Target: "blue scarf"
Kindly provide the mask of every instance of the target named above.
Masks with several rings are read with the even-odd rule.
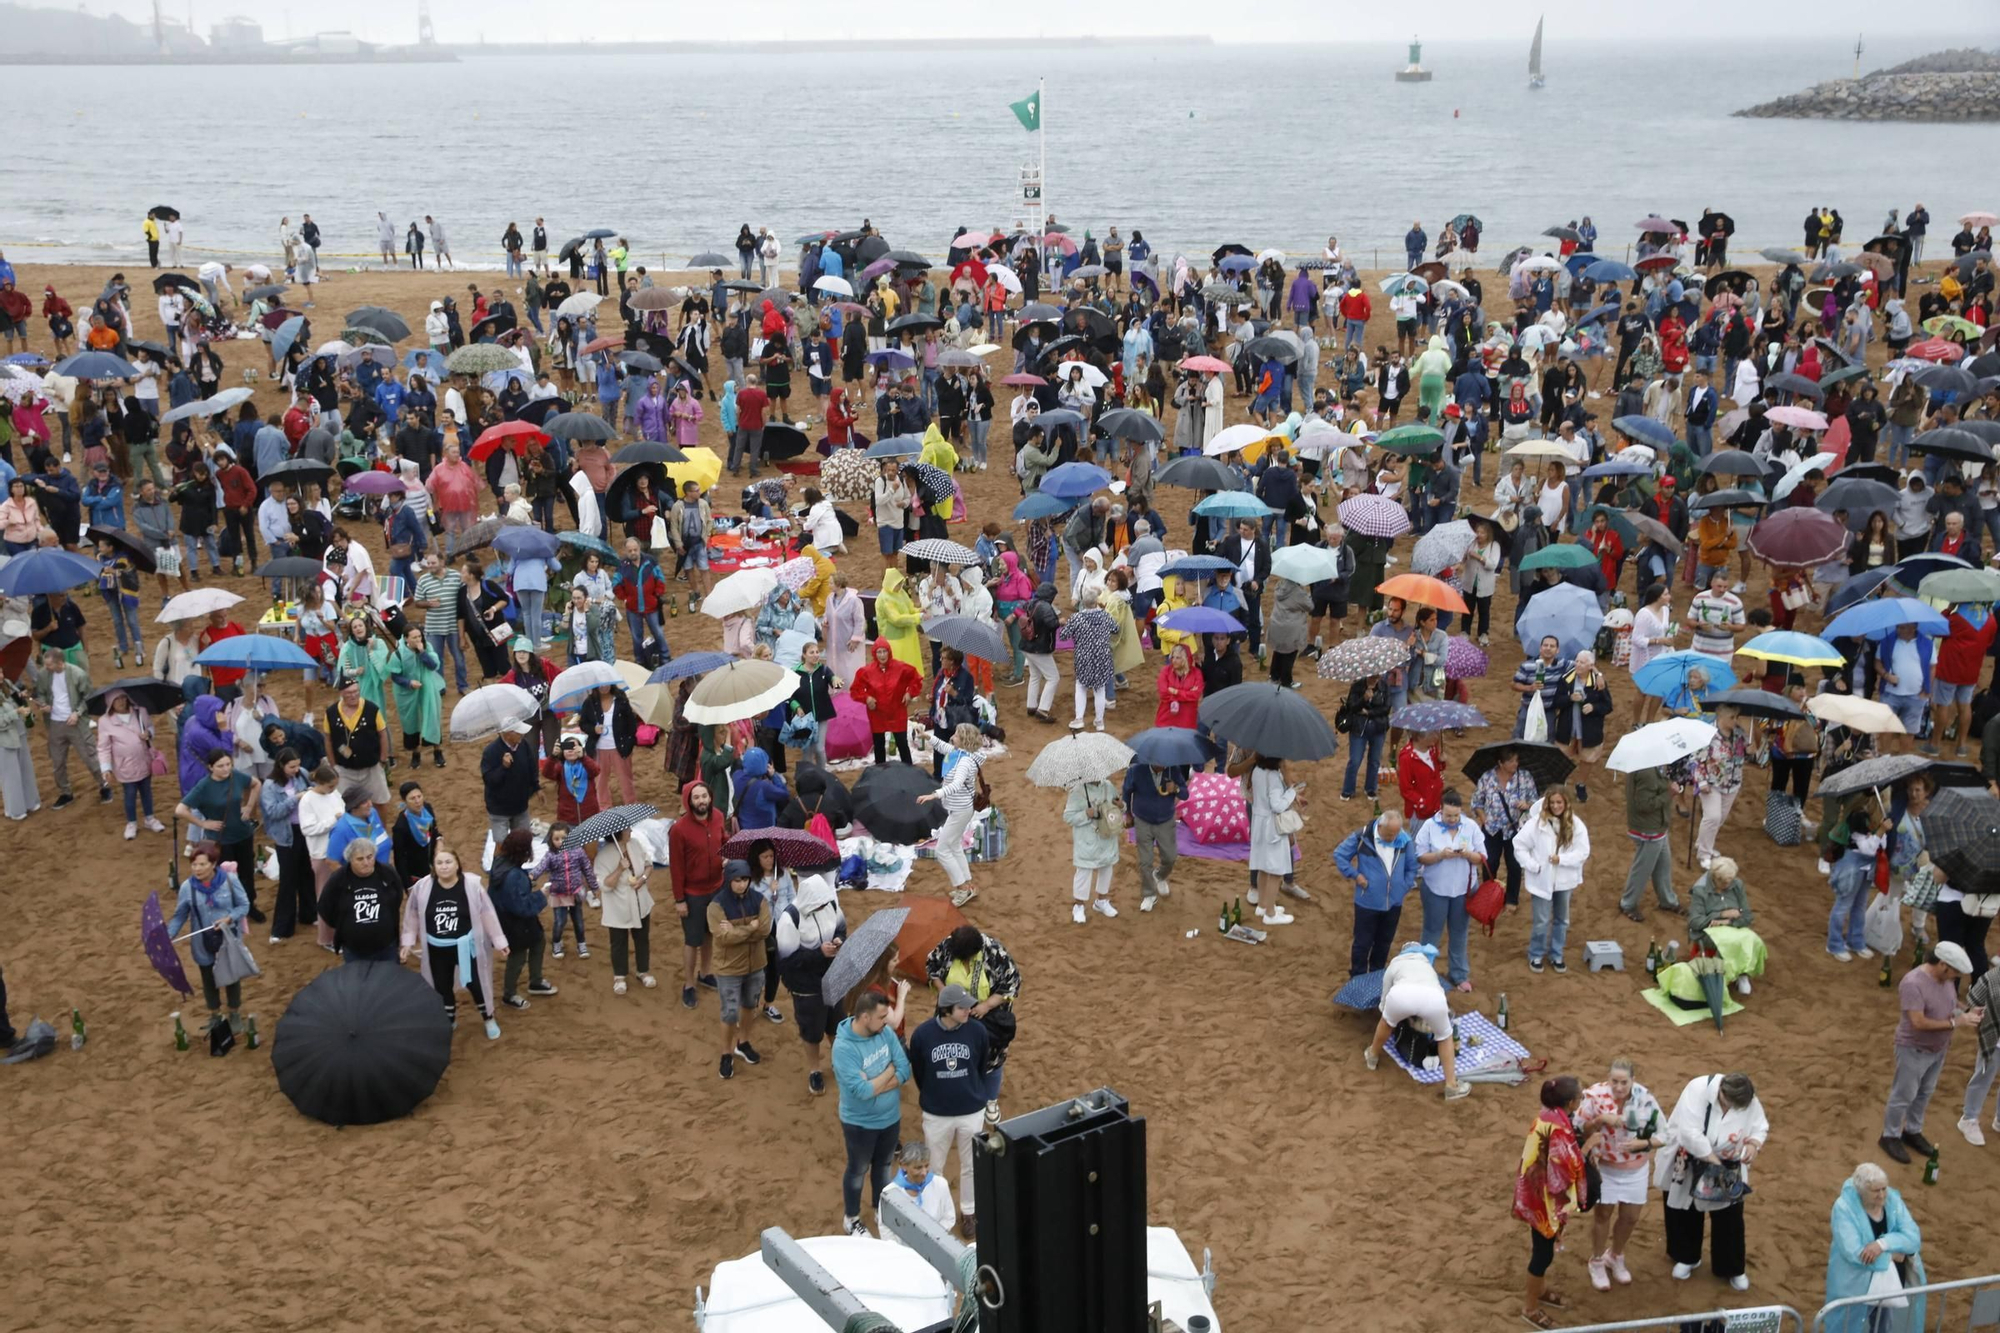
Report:
[[[565,786],[572,798],[581,806],[590,787],[590,779],[582,760],[572,762],[564,761],[564,780]]]
[[[431,833],[435,820],[434,812],[427,806],[417,816],[410,818],[406,809],[406,825],[420,848],[430,845]]]

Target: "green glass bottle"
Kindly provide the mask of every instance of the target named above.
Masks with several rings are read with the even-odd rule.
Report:
[[[1645,963],[1646,972],[1649,978],[1657,978],[1660,967],[1660,953],[1657,938],[1649,940],[1649,947]]]
[[[1232,922],[1229,902],[1225,898],[1220,909],[1218,919],[1218,932],[1226,934],[1230,929]]]
[[[82,1050],[86,1043],[86,1029],[78,1008],[72,1008],[72,1021],[71,1044],[73,1050]]]
[[[1926,1160],[1922,1175],[1922,1183],[1927,1186],[1931,1186],[1937,1183],[1939,1171],[1939,1152],[1934,1146]]]
[[[1893,959],[1891,954],[1884,953],[1878,977],[1878,986],[1883,989],[1890,989],[1894,984],[1892,966]]]
[[[190,1047],[188,1036],[183,1025],[180,1011],[175,1011],[172,1016],[174,1021],[174,1040],[175,1050],[181,1052],[189,1051]]]
[[[1231,912],[1231,926],[1241,926],[1243,922],[1243,905],[1240,895],[1233,902]]]
[[[260,1039],[257,1031],[255,1014],[247,1015],[246,1042],[248,1049],[258,1049],[260,1045]]]

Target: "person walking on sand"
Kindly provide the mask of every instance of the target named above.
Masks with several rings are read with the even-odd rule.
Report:
[[[760,1006],[764,980],[764,941],[772,932],[772,902],[752,885],[751,865],[733,858],[723,865],[721,890],[711,896],[706,911],[709,933],[714,943],[714,972],[719,996],[723,1041],[718,1073],[723,1080],[733,1079],[736,1059],[754,1066],[763,1058],[739,1029],[744,1009],[756,1010]]]
[[[1563,1309],[1568,1302],[1547,1286],[1545,1278],[1569,1218],[1590,1205],[1584,1149],[1593,1129],[1574,1120],[1583,1095],[1578,1079],[1565,1075],[1544,1081],[1541,1090],[1541,1109],[1526,1138],[1514,1188],[1513,1215],[1531,1227],[1531,1250],[1523,1311],[1524,1321],[1541,1330],[1558,1326],[1544,1308]]]
[[[402,912],[398,962],[406,963],[414,952],[419,957],[421,973],[437,992],[454,1030],[457,1022],[456,990],[463,986],[480,1010],[489,1041],[500,1037],[493,991],[492,960],[509,957],[509,946],[497,913],[479,877],[462,871],[454,851],[442,846],[436,852],[433,873],[412,885]]]
[[[444,226],[430,215],[425,215],[424,223],[429,234],[431,246],[439,268],[456,268],[450,253],[447,236]]]
[[[378,210],[376,227],[378,238],[378,247],[381,259],[384,265],[390,268],[397,267],[396,250],[396,230],[383,211]]]
[[[657,983],[650,970],[650,920],[655,904],[647,884],[651,858],[633,838],[622,842],[620,834],[599,843],[593,867],[599,884],[600,922],[610,937],[614,996],[627,994],[628,961],[635,965],[641,987],[652,990]]]
[[[1110,919],[1119,915],[1110,898],[1125,816],[1117,787],[1105,779],[1080,783],[1070,787],[1062,813],[1063,822],[1072,828],[1073,893],[1072,923],[1085,925],[1088,909]],[[1081,730],[1081,722],[1071,724],[1072,734]]]
[[[684,968],[681,1004],[688,1009],[696,1008],[696,985],[718,987],[712,968],[713,951],[707,907],[720,888],[725,858],[720,850],[728,837],[728,818],[714,803],[712,791],[705,781],[692,781],[681,789],[684,813],[669,829],[669,862],[675,910],[682,927]]]
[[[839,1090],[839,1113],[846,1150],[846,1166],[842,1178],[843,1232],[865,1237],[868,1233],[861,1220],[861,1190],[868,1183],[871,1204],[878,1204],[898,1142],[901,1113],[901,1086],[911,1079],[912,1069],[907,1052],[888,1026],[890,1001],[877,991],[864,991],[855,999],[854,1014],[839,1025],[833,1047],[832,1063]],[[907,981],[896,981],[897,1004],[909,988]]]
[[[1901,1014],[1894,1036],[1894,1071],[1878,1146],[1895,1162],[1909,1164],[1912,1151],[1925,1158],[1937,1150],[1922,1132],[1927,1108],[1946,1058],[1953,1031],[1961,1026],[1977,1028],[1984,1017],[1984,1009],[1959,1009],[1955,976],[1970,977],[1973,966],[1965,950],[1955,942],[1942,941],[1931,949],[1924,963],[1906,973],[1898,988],[1898,1004]]]
[[[190,940],[190,952],[197,965],[211,1028],[220,1022],[221,1004],[226,997],[230,1029],[241,1032],[241,982],[232,982],[219,991],[213,969],[224,931],[241,938],[249,902],[236,871],[224,866],[219,845],[205,841],[192,847],[189,877],[180,884],[174,912],[166,927],[170,936],[178,936],[184,926],[192,924],[195,930]]]
[[[807,1078],[808,1091],[815,1096],[824,1095],[823,1049],[830,1031],[830,1020],[839,1018],[839,1006],[826,1004],[821,987],[823,978],[847,936],[848,927],[838,900],[837,887],[830,875],[815,875],[804,878],[792,903],[778,913],[774,927],[774,942],[781,979],[794,998],[794,1017],[810,1066]]]

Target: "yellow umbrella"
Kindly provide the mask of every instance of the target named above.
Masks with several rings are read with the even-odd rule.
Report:
[[[694,481],[705,492],[715,486],[722,472],[723,460],[709,447],[696,446],[683,449],[688,458],[688,462],[663,465],[673,484],[673,493],[677,495],[686,481]]]

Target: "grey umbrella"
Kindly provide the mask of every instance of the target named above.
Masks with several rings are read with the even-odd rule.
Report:
[[[938,643],[955,648],[966,655],[990,662],[1008,661],[1010,651],[1005,636],[990,622],[976,617],[954,615],[934,618],[923,622],[921,628],[924,636]]]
[[[1914,753],[1877,756],[1855,764],[1822,781],[1818,794],[1823,797],[1841,797],[1890,785],[1938,768],[1945,763],[1941,759]],[[1970,782],[1939,785],[1979,785],[1978,775],[1967,767],[1958,765],[1960,771],[1970,775]]]
[[[692,269],[725,269],[735,262],[725,255],[711,251],[707,251],[692,256],[687,262],[687,266]]]
[[[829,1008],[836,1005],[861,982],[879,959],[893,944],[909,914],[909,908],[887,908],[874,913],[849,935],[834,957],[821,981],[822,998]]]
[[[1303,694],[1272,682],[1254,682],[1228,687],[1203,699],[1197,716],[1214,737],[1267,757],[1304,760],[1324,759],[1338,753],[1340,739],[1328,720]]]

